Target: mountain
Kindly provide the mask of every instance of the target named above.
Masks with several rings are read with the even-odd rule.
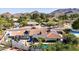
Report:
[[[24,16],[26,14],[22,13],[15,13],[17,14],[13,14],[13,16],[19,18],[20,16]]]
[[[54,11],[49,14],[56,16],[57,16],[65,14],[69,15],[70,14],[77,14],[75,13],[79,14],[79,9],[75,8],[66,8],[68,9],[64,8],[66,9],[59,9]]]
[[[18,13],[12,14],[8,12],[1,14],[0,13],[1,16],[10,18],[11,17],[15,17],[19,18],[21,16],[29,16],[35,14],[41,15],[42,14],[46,15],[50,17],[51,16],[52,17],[53,16],[57,16],[67,14],[68,15],[77,13],[75,14],[79,14],[79,9],[75,8],[65,8],[63,9],[59,9],[52,12],[48,14],[39,12],[40,11],[34,11],[30,13]]]
[[[37,11],[34,11],[30,13],[32,14],[36,14],[37,12],[37,14],[41,13]]]
[[[0,15],[3,17],[7,17],[9,18],[13,15],[11,13],[7,12]]]

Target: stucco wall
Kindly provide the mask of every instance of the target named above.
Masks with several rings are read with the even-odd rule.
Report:
[[[17,42],[13,40],[12,41],[12,46],[15,47],[26,50],[30,49],[29,48],[29,42],[28,44],[26,40],[21,40],[18,42]]]

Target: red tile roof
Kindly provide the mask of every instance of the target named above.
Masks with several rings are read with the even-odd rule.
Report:
[[[29,35],[39,34],[41,31],[42,36],[43,35],[47,34],[47,30],[45,29],[39,28],[41,29],[32,29],[29,31]]]
[[[11,36],[15,36],[19,35],[20,36],[24,35],[25,30],[20,30],[18,31],[13,31],[11,32]]]
[[[46,36],[49,38],[59,38],[61,37],[57,34],[53,33],[50,33]]]
[[[33,29],[29,30],[29,35],[39,34],[41,31],[41,35],[44,35],[48,37],[46,38],[60,38],[60,35],[59,35],[55,33],[47,32],[47,29],[43,28],[35,28],[37,29]],[[23,36],[24,34],[24,32],[28,29],[24,30],[26,29],[22,30],[21,28],[17,31],[11,31],[11,36],[18,36],[16,35]]]

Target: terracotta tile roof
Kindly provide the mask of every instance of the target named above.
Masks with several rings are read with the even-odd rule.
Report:
[[[11,32],[11,36],[15,36],[19,35],[20,36],[24,35],[25,30],[20,30],[18,31],[13,31]]]
[[[50,33],[46,36],[49,38],[59,38],[61,37],[57,34],[53,33]]]
[[[31,29],[29,33],[29,35],[32,35],[37,34],[41,31],[38,29]]]
[[[41,34],[39,35],[46,36],[48,38],[60,38],[60,35],[56,34],[58,33],[52,32],[47,32],[47,29],[43,28],[35,28],[37,29],[33,29],[29,30],[29,34],[30,36],[33,35],[38,35],[41,31]],[[24,33],[27,29],[22,30],[21,28],[17,31],[11,31],[11,35],[9,36],[18,36],[16,35],[23,36],[24,34]]]
[[[29,35],[33,35],[38,34],[41,32],[41,36],[42,35],[48,34],[47,33],[46,29],[39,28],[41,29],[32,29],[29,31]]]

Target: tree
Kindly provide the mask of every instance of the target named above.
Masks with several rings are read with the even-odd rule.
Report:
[[[21,26],[26,26],[27,24],[27,20],[22,20],[24,21],[20,22]]]
[[[9,28],[14,25],[13,24],[11,21],[12,20],[7,20],[4,18],[0,18],[0,29],[7,28]]]
[[[68,17],[72,20],[75,18],[78,18],[79,15],[77,14],[72,14]]]
[[[72,28],[78,30],[79,28],[79,18],[72,23]]]
[[[26,26],[28,21],[27,17],[26,16],[24,17],[20,17],[18,21],[20,24],[20,26]]]
[[[40,16],[41,19],[46,19],[46,15],[43,13],[41,13]]]
[[[58,19],[63,20],[67,20],[68,18],[69,17],[65,14],[66,15],[59,16]]]
[[[38,13],[34,13],[31,15],[31,19],[35,19],[39,18],[39,14]]]
[[[62,27],[64,23],[64,20],[59,20],[58,23],[59,26]]]
[[[67,34],[72,30],[70,29],[64,29],[63,31]]]
[[[36,18],[35,21],[41,24],[42,23],[42,19],[40,18]]]
[[[64,34],[64,36],[66,39],[68,44],[72,44],[75,45],[76,44],[77,45],[78,44],[78,40],[75,35],[74,35],[70,33],[66,34]]]
[[[47,26],[53,26],[57,24],[57,22],[50,20],[47,22]]]

